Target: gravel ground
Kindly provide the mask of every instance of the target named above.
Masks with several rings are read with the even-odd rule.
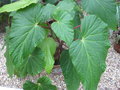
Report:
[[[5,61],[6,63],[4,55],[5,49],[1,50],[2,47],[4,43],[3,40],[4,34],[2,33],[0,33],[0,86],[8,87],[21,88],[22,88],[22,84],[26,81],[24,80],[29,80],[34,81],[41,76],[45,76],[45,75],[50,77],[52,80],[54,85],[55,84],[58,88],[58,90],[66,90],[66,86],[64,82],[63,75],[60,73],[58,73],[62,71],[61,70],[60,68],[53,69],[52,73],[49,75],[44,72],[43,72],[39,75],[33,77],[29,76],[23,79],[15,77],[15,75],[13,78],[9,78],[6,70]],[[107,57],[107,61],[106,62],[107,66],[106,70],[102,76],[100,82],[98,86],[98,90],[120,90],[120,54],[116,53],[111,45],[111,49],[110,47],[108,55]],[[83,90],[82,87],[82,86],[81,84],[79,90]]]

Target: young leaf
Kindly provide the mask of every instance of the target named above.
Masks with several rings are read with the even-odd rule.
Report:
[[[42,16],[41,18],[41,7],[43,7],[39,4],[35,5],[32,5],[26,8],[15,13],[14,17],[13,18],[11,29],[11,31],[9,37],[10,38],[9,43],[10,43],[9,46],[12,58],[15,65],[18,66],[24,61],[24,58],[28,57],[39,44],[40,43],[43,41],[46,36],[46,32],[43,28],[38,25],[38,24],[41,20]]]
[[[71,59],[69,55],[69,51],[63,51],[61,55],[60,62],[60,63],[64,77],[67,87],[68,90],[78,90],[80,83],[80,78],[73,65]]]
[[[28,6],[33,3],[37,3],[39,1],[37,0],[20,0],[18,1],[10,4],[4,5],[4,6],[0,8],[0,13],[5,12],[17,11],[18,10],[22,8],[24,8]]]
[[[47,73],[50,73],[54,65],[54,57],[53,57],[55,53],[57,45],[55,41],[51,38],[46,38],[40,45],[41,50],[45,53],[45,61],[46,65],[45,63],[45,69]]]
[[[37,83],[34,83],[30,81],[25,81],[27,82],[23,85],[23,89],[26,90],[57,90],[56,86],[52,85],[52,84],[51,80],[47,77],[44,76],[44,77],[38,79]]]
[[[72,24],[71,20],[72,22],[73,18],[68,12],[64,11],[57,9],[59,10],[56,10],[53,16],[54,18],[57,22],[55,22],[51,25],[52,29],[54,32],[59,38],[67,43],[67,45],[70,45],[73,40],[74,36],[74,32]]]
[[[72,43],[70,47],[70,51],[69,52],[72,59],[72,62],[78,73],[82,83],[84,86],[85,90],[96,90],[98,83],[100,79],[101,74],[104,72],[106,65],[105,66],[105,61],[107,54],[109,46],[108,34],[107,25],[100,19],[95,16],[91,15],[92,16],[87,16],[82,20],[81,31],[82,31],[81,33],[82,37],[81,40],[77,40]]]
[[[24,62],[23,62],[18,70],[19,74],[21,77],[25,77],[27,75],[34,75],[38,74],[43,70],[45,66],[44,55],[42,51],[40,50],[42,49],[36,48],[31,55],[28,56],[30,57],[25,58]]]
[[[93,14],[99,17],[106,23],[107,23],[110,28],[115,29],[117,28],[117,23],[116,10],[117,12],[116,7],[115,0],[82,0],[82,6],[84,10],[91,14]]]

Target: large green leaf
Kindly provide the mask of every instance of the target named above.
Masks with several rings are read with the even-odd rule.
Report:
[[[72,18],[71,14],[68,13],[68,12],[57,9],[54,14],[53,17],[56,21],[57,22],[55,22],[51,25],[52,29],[54,32],[59,38],[67,43],[67,45],[70,45],[73,40],[74,36],[74,32],[72,22],[71,21],[73,20],[73,16]]]
[[[28,6],[33,3],[37,3],[39,1],[37,0],[20,0],[18,1],[10,4],[4,5],[4,6],[0,8],[0,13],[5,12],[17,11],[18,10],[22,8],[24,8]]]
[[[70,55],[72,59],[72,62],[78,73],[80,77],[82,83],[83,83],[85,90],[96,90],[98,83],[100,79],[101,74],[104,72],[106,66],[105,61],[107,54],[109,46],[108,34],[107,25],[100,19],[95,16],[91,15],[92,16],[87,16],[82,20],[81,29],[82,33],[81,31],[82,38],[73,42],[70,47]]]
[[[40,45],[40,47],[45,54],[45,64],[46,62],[45,67],[46,72],[50,73],[54,65],[54,56],[56,49],[57,45],[55,41],[51,38],[46,38]]]
[[[69,51],[63,51],[61,55],[60,62],[60,63],[64,77],[68,90],[77,90],[79,88],[80,82],[80,78],[73,65],[71,59],[69,55]]]
[[[115,0],[82,0],[82,5],[83,9],[87,11],[88,13],[93,14],[101,18],[104,22],[108,24],[110,28],[115,29],[117,28],[117,22],[116,13],[117,9],[116,11],[116,5]]]
[[[43,70],[45,66],[44,55],[42,51],[38,48],[36,48],[31,55],[28,56],[30,57],[25,58],[24,62],[23,62],[18,70],[20,76],[23,77],[27,75],[34,75],[38,74]]]
[[[23,89],[26,90],[57,90],[56,86],[52,85],[52,84],[51,80],[47,77],[43,77],[38,79],[37,83],[34,83],[30,81],[25,81],[27,82],[23,85]]]
[[[31,6],[17,12],[15,14],[13,18],[11,30],[9,37],[10,38],[9,42],[10,42],[9,46],[10,54],[12,57],[13,61],[16,66],[19,66],[24,60],[24,58],[28,57],[38,45],[38,44],[42,42],[46,36],[46,32],[43,28],[38,25],[38,24],[41,20],[42,17],[40,11],[41,11],[41,7],[43,7],[39,4],[35,5],[31,5]]]

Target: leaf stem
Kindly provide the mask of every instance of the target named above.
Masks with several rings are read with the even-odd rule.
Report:
[[[50,29],[49,25],[48,27],[46,26],[44,26],[38,25],[41,27],[46,29]]]
[[[76,26],[72,29],[76,29],[80,27],[80,25]]]

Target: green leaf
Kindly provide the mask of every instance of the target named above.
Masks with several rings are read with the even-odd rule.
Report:
[[[74,36],[74,32],[72,22],[73,18],[68,12],[57,9],[54,14],[53,17],[56,21],[57,22],[55,22],[51,25],[52,29],[57,36],[58,37],[62,40],[66,42],[68,46],[69,45],[70,45],[73,40]]]
[[[45,53],[45,60],[46,66],[45,64],[45,69],[47,73],[50,73],[54,65],[54,56],[56,49],[57,45],[55,41],[51,38],[46,38],[40,45],[41,50]]]
[[[19,70],[18,71],[20,76],[23,77],[27,75],[34,75],[38,74],[43,70],[45,65],[44,56],[43,52],[38,48],[37,47],[31,55],[28,56],[30,57],[25,58],[24,62],[22,63]]]
[[[73,65],[71,59],[69,55],[69,51],[63,51],[61,55],[60,62],[60,63],[62,70],[65,80],[67,87],[68,90],[78,90],[80,83],[80,78]]]
[[[10,77],[12,77],[14,73],[15,67],[10,56],[9,51],[7,48],[5,55],[6,59],[7,72],[8,73]]]
[[[40,83],[44,85],[49,85],[53,82],[47,77],[45,76],[43,77],[38,79],[37,83]]]
[[[51,80],[47,77],[44,76],[44,77],[38,79],[37,83],[34,83],[30,81],[25,81],[27,82],[23,85],[23,89],[26,90],[57,90],[56,86],[52,85],[52,84]]]
[[[11,55],[10,57],[9,44],[9,38],[10,28],[8,27],[7,26],[6,31],[5,40],[6,50],[5,54],[4,54],[6,58],[6,61],[7,71],[10,77],[12,77],[14,73],[15,68],[13,63],[12,60]]]
[[[117,20],[116,13],[117,9],[116,11],[116,5],[115,0],[82,0],[82,6],[84,10],[91,14],[93,14],[99,17],[106,23],[107,23],[110,28],[115,29],[117,28]]]
[[[52,19],[53,12],[55,11],[56,7],[56,6],[51,4],[47,4],[47,5],[43,7],[41,12],[42,16],[42,17],[44,20],[45,21],[50,21],[48,20]]]
[[[22,8],[24,8],[28,6],[33,3],[37,3],[39,1],[37,0],[20,0],[18,1],[10,4],[4,5],[4,6],[0,8],[0,13],[5,12],[17,11],[18,10]]]
[[[58,0],[45,0],[46,2],[51,4],[55,4]]]
[[[40,86],[39,85],[34,83],[30,81],[26,81],[23,86],[23,89],[26,90],[42,90]]]
[[[40,11],[42,6],[40,4],[34,5],[36,4],[32,5],[31,6],[17,12],[15,14],[13,18],[11,29],[10,36],[9,34],[10,41],[8,42],[10,42],[9,46],[10,50],[10,54],[13,60],[14,63],[18,68],[21,63],[23,63],[24,59],[24,58],[28,57],[39,44],[40,43],[43,41],[46,36],[46,32],[43,28],[38,25],[38,24],[41,20],[41,15]]]
[[[66,0],[59,2],[57,6],[57,8],[70,12],[73,10],[74,10],[76,3],[72,0],[67,0],[65,1]]]
[[[81,24],[80,15],[79,17],[79,12],[76,12],[75,15],[73,22],[74,26],[73,24],[74,28],[74,38],[77,39],[80,37],[80,26],[79,25]],[[78,28],[78,26],[79,26],[79,27]]]
[[[108,33],[107,24],[106,24],[100,19],[95,16],[91,15],[92,16],[87,16],[82,20],[81,29],[82,33],[81,31],[82,38],[73,42],[70,47],[70,51],[69,52],[72,59],[72,62],[78,73],[82,83],[84,86],[85,90],[96,90],[98,83],[100,79],[101,74],[104,72],[106,66],[105,61],[108,51],[109,46]]]

